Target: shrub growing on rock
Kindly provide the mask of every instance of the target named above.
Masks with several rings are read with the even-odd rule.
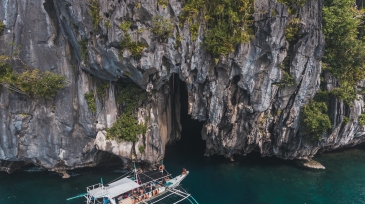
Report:
[[[174,27],[173,24],[170,19],[163,18],[162,16],[154,16],[152,22],[152,32],[161,39],[164,40],[172,36]]]
[[[193,26],[192,30],[192,39],[196,39],[198,27],[195,26],[203,22],[205,34],[204,32],[205,37],[203,42],[204,46],[212,55],[216,57],[219,55],[225,55],[233,52],[236,45],[241,43],[248,42],[251,38],[253,31],[252,26],[253,24],[254,0],[230,0],[232,1],[225,0],[223,1],[219,0],[189,0],[182,9],[182,14],[179,19],[183,22],[186,22],[189,26]]]
[[[144,124],[139,124],[135,117],[130,114],[123,114],[113,125],[112,127],[107,129],[107,137],[108,139],[113,138],[115,138],[121,141],[137,142],[139,140],[138,139],[137,135],[145,133],[147,128]]]
[[[88,42],[86,38],[85,40],[82,40],[78,42],[80,47],[81,57],[81,59],[85,61],[86,62],[90,61],[89,60],[89,57],[87,45]]]
[[[360,115],[358,120],[360,125],[365,126],[365,114],[362,114]]]
[[[291,43],[297,40],[298,40],[299,36],[299,32],[300,20],[299,18],[293,18],[288,24],[285,29],[285,36],[289,43]]]
[[[89,7],[89,11],[93,24],[94,29],[97,30],[98,30],[99,23],[102,21],[102,16],[100,14],[100,5],[98,0],[88,0]]]
[[[122,114],[120,118],[115,122],[111,128],[107,129],[107,138],[111,139],[115,138],[121,141],[125,141],[134,142],[138,141],[137,135],[144,134],[147,130],[147,122],[144,124],[139,124],[137,118],[133,115],[133,111],[139,107],[146,99],[147,95],[145,91],[135,85],[129,84],[119,84],[118,89],[118,93],[117,102],[122,108]]]
[[[93,92],[88,92],[90,93],[86,93],[85,92],[84,97],[86,100],[88,104],[88,106],[91,112],[95,114],[96,112],[96,105],[95,101],[94,94]]]
[[[34,70],[30,70],[20,73],[17,77],[17,84],[21,90],[31,95],[42,98],[51,98],[55,96],[60,89],[64,88],[65,84],[65,77],[57,74],[52,73],[48,71],[42,73],[37,69],[32,69]]]
[[[5,26],[7,26],[3,23],[4,22],[0,20],[0,34],[5,30]]]
[[[323,31],[325,36],[326,42],[325,48],[326,52],[323,58],[324,70],[332,73],[339,81],[339,86],[332,93],[338,98],[344,100],[344,102],[350,105],[356,98],[357,93],[356,90],[356,83],[365,78],[365,44],[362,37],[359,33],[359,29],[363,24],[362,20],[363,16],[363,11],[357,9],[353,0],[329,0],[324,2],[323,15]]]
[[[124,33],[124,37],[120,43],[121,48],[124,50],[124,49],[128,49],[133,57],[140,57],[143,50],[146,46],[144,43],[137,41],[133,41],[130,34],[128,32],[129,28],[130,30],[131,23],[128,21],[124,21],[120,23],[119,27]]]
[[[332,128],[331,122],[329,117],[327,113],[328,109],[326,103],[324,102],[318,102],[312,101],[308,104],[303,106],[302,109],[302,128],[303,132],[310,136],[310,140],[314,141],[317,140],[317,141],[321,139],[322,134],[324,134],[328,129]]]

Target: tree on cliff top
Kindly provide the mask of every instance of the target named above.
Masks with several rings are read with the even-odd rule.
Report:
[[[343,100],[350,105],[352,101],[356,99],[356,89],[355,84],[365,78],[365,46],[364,41],[359,34],[359,29],[362,23],[363,16],[364,12],[356,8],[355,0],[325,0],[323,11],[323,30],[326,42],[325,47],[326,52],[323,58],[323,69],[332,73],[339,81],[339,87],[332,92],[335,96]]]

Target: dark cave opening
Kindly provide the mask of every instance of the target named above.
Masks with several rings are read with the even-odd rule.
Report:
[[[104,167],[102,166],[115,167],[124,166],[124,164],[122,160],[117,156],[111,153],[104,151],[98,151],[94,157],[95,162],[97,163],[96,166],[97,167]]]
[[[205,142],[202,138],[201,132],[203,128],[204,121],[200,121],[196,120],[191,117],[188,112],[189,108],[189,104],[188,101],[189,97],[187,85],[179,78],[178,74],[173,74],[172,79],[174,82],[174,93],[179,95],[178,99],[180,103],[180,110],[176,110],[174,114],[172,117],[177,117],[180,115],[181,132],[181,136],[180,140],[175,143],[174,147],[167,146],[166,154],[169,154],[171,150],[176,153],[198,155],[204,155],[205,147]],[[179,114],[176,111],[180,111]],[[174,103],[174,101],[171,102]]]
[[[57,13],[54,2],[51,0],[45,0],[43,4],[43,6],[45,10],[50,18],[53,25],[53,29],[55,29],[55,31],[56,35],[53,43],[56,44],[58,38],[59,28],[60,27],[59,24]]]

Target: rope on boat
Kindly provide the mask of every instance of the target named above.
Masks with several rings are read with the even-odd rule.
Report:
[[[132,171],[130,171],[121,176],[115,179],[108,183],[109,184],[118,180],[121,178],[123,178],[127,175],[132,173]]]

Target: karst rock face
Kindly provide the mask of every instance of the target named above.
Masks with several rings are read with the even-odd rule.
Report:
[[[181,125],[180,126],[179,77],[188,88],[189,114],[196,120],[205,121],[201,136],[206,142],[206,155],[218,154],[230,157],[236,154],[243,155],[256,150],[264,156],[275,156],[285,159],[304,159],[312,157],[320,150],[330,150],[363,142],[365,133],[357,118],[362,113],[363,101],[361,97],[350,107],[333,98],[330,105],[330,115],[333,128],[318,142],[310,142],[300,129],[300,108],[309,102],[319,89],[322,59],[325,41],[322,31],[322,0],[309,0],[298,12],[300,23],[300,38],[291,49],[285,37],[285,29],[290,19],[286,5],[275,1],[256,0],[254,17],[255,25],[255,34],[251,41],[237,46],[235,52],[215,60],[202,46],[204,28],[200,26],[197,39],[193,40],[188,26],[179,26],[179,19],[184,3],[180,0],[169,0],[168,5],[159,5],[157,0],[100,0],[100,14],[103,18],[96,29],[89,13],[90,0],[1,0],[0,19],[7,26],[0,36],[0,54],[11,56],[15,49],[20,48],[19,58],[30,67],[65,75],[69,83],[52,99],[35,99],[3,88],[0,97],[0,168],[9,172],[25,163],[30,162],[54,171],[97,165],[112,154],[118,156],[126,163],[135,160],[152,164],[164,158],[166,143],[180,139]],[[106,139],[106,128],[111,127],[120,115],[121,110],[116,102],[116,85],[117,81],[132,81],[140,87],[149,91],[148,98],[135,114],[140,122],[149,124],[147,132],[138,136],[139,141],[135,143]],[[118,25],[125,20],[132,22],[128,32],[132,39],[147,44],[140,57],[132,57],[129,50],[122,50],[119,43],[126,36]],[[175,23],[173,36],[165,40],[158,39],[151,31],[152,20],[157,14]],[[99,79],[109,84],[101,97],[95,97],[98,112],[92,114],[83,94],[97,91]],[[284,72],[279,66],[290,53],[290,75],[295,79],[295,85],[283,85]],[[329,74],[324,78],[328,90],[336,86],[337,80]],[[12,60],[13,70],[18,71],[23,70],[21,60]],[[344,114],[351,115],[349,124],[342,123]],[[87,52],[89,61],[82,60],[82,52]],[[144,151],[138,151],[138,146],[145,146]],[[177,35],[181,36],[181,43],[177,44]],[[85,50],[79,42],[87,42]]]

